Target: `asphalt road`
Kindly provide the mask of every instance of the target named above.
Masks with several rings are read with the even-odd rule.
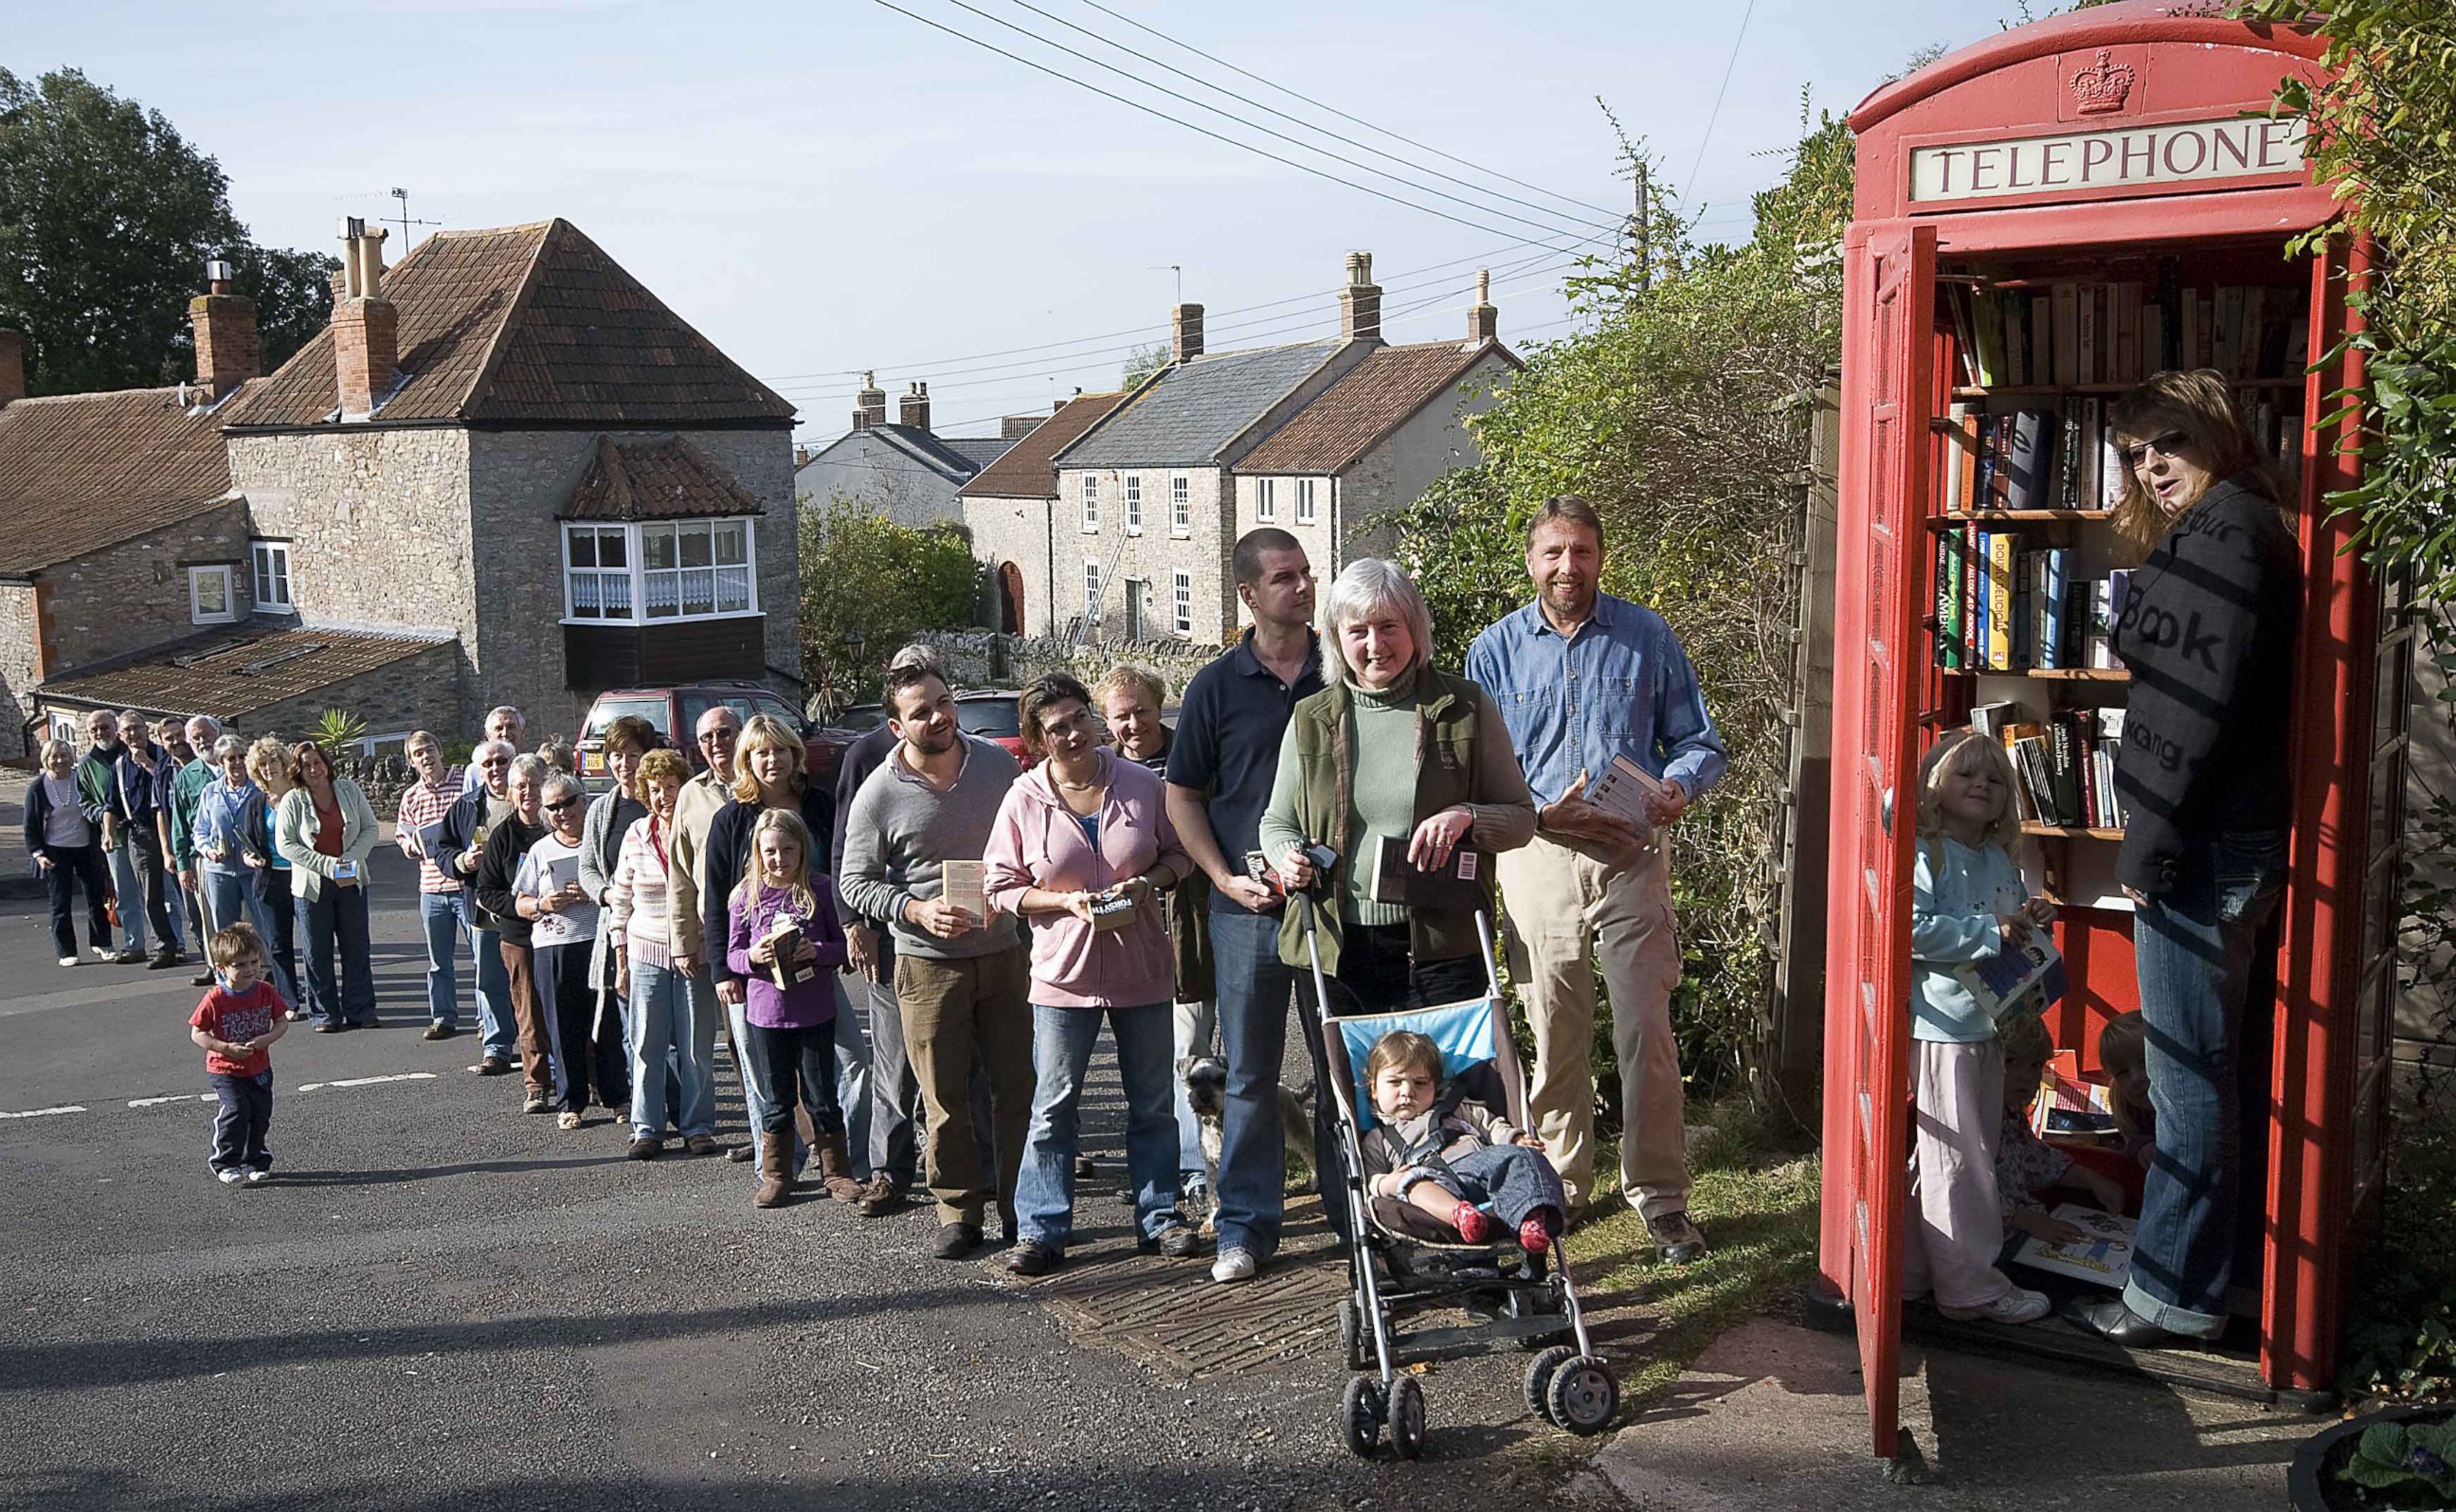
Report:
[[[1441,1506],[1598,1494],[1518,1401],[1519,1355],[1443,1363],[1427,1379],[1434,1432],[1420,1466],[1352,1461],[1330,1438],[1342,1372],[1319,1312],[1314,1342],[1240,1372],[1193,1375],[1142,1362],[984,1260],[940,1263],[920,1253],[933,1222],[923,1209],[870,1223],[823,1199],[754,1212],[747,1167],[716,1160],[624,1161],[622,1126],[601,1113],[575,1134],[518,1113],[518,1078],[476,1078],[474,1039],[424,1043],[412,881],[388,848],[373,878],[380,1029],[327,1037],[296,1031],[276,1048],[275,1183],[227,1190],[205,1168],[213,1098],[183,1023],[197,995],[186,973],[54,963],[39,902],[0,900],[0,1188],[11,1284],[0,1352],[0,1505],[50,1508],[351,1507],[356,1512],[460,1508],[1034,1506]],[[1108,1180],[1087,1196],[1084,1263],[1131,1247]],[[1213,1287],[1185,1262],[1151,1285],[1183,1287],[1190,1318]],[[721,1081],[727,1134],[740,1130],[730,1075]]]

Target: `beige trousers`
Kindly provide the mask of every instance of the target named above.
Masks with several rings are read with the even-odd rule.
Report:
[[[1647,1218],[1685,1210],[1690,1182],[1685,1151],[1683,1081],[1668,1007],[1682,971],[1665,863],[1653,852],[1619,870],[1539,835],[1525,847],[1498,856],[1497,874],[1510,926],[1510,970],[1523,988],[1536,1052],[1530,1113],[1574,1210],[1585,1208],[1593,1192],[1595,1080],[1592,1060],[1596,969],[1599,965],[1610,1009],[1624,1127],[1620,1163],[1624,1193]]]
[[[1913,1299],[1932,1289],[1939,1307],[1981,1309],[2013,1289],[2014,1284],[1995,1264],[2005,1238],[1996,1176],[1996,1144],[2002,1123],[2005,1062],[2001,1040],[1958,1043],[1912,1040],[1911,1045],[1914,1134],[1902,1259],[1903,1296]]]

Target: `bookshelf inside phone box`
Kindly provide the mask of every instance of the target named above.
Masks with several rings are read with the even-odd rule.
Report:
[[[1865,586],[1836,603],[1821,1290],[1859,1336],[1876,1452],[1893,1453],[1910,1095],[1907,1004],[1911,826],[1919,757],[1941,733],[1969,725],[2006,743],[2072,989],[2046,1023],[2056,1044],[2097,1078],[2099,1027],[2138,1006],[2130,905],[2114,874],[2125,819],[2111,782],[2130,685],[2107,638],[2145,542],[2122,540],[2115,515],[2125,466],[2108,414],[2141,378],[2168,367],[2219,369],[2287,479],[2305,583],[2292,699],[2295,791],[2288,876],[2243,1031],[2246,1249],[2258,1314],[2219,1352],[2126,1353],[2060,1323],[1961,1331],[1966,1340],[2145,1370],[2274,1400],[2321,1400],[2333,1383],[2349,1261],[2382,1177],[2409,643],[2401,590],[2367,570],[2324,498],[2355,481],[2357,460],[2340,395],[2364,382],[2346,295],[2366,276],[2368,247],[2342,236],[2296,253],[2294,239],[2339,214],[2303,164],[2302,123],[2267,114],[2282,75],[2317,76],[2321,48],[2307,35],[2244,27],[2190,3],[2124,0],[2009,30],[1887,87],[1858,107],[1856,214],[1847,237],[1837,582]]]

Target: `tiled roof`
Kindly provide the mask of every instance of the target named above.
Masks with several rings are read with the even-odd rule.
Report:
[[[1379,348],[1342,376],[1235,464],[1239,474],[1341,472],[1425,405],[1446,396],[1472,364],[1489,353],[1499,352],[1514,365],[1516,359],[1497,344],[1445,342]]]
[[[832,453],[849,445],[857,450],[880,445],[958,485],[967,481],[985,464],[959,448],[991,448],[991,460],[1010,444],[993,439],[950,439],[899,423],[883,423],[847,432],[811,458],[805,467],[829,460]]]
[[[1014,439],[997,437],[948,438],[935,438],[941,446],[963,460],[973,474],[993,463],[1015,444]]]
[[[763,502],[685,438],[670,435],[647,439],[620,441],[600,435],[596,455],[560,515],[564,519],[621,521],[764,514]]]
[[[1077,396],[1067,402],[958,491],[962,497],[1054,498],[1057,492],[1057,475],[1052,460],[1057,451],[1076,439],[1114,409],[1126,396],[1122,393]]]
[[[41,684],[34,691],[50,698],[153,711],[204,711],[233,719],[379,668],[451,642],[451,637],[379,634],[294,626],[248,625],[191,637],[155,647],[105,668],[69,675]]]
[[[227,460],[217,419],[183,409],[176,389],[141,389],[110,393],[21,399],[0,408],[0,573],[26,573],[200,514],[229,493]]]
[[[1060,468],[1197,465],[1218,461],[1221,451],[1340,351],[1343,342],[1329,340],[1201,357],[1166,370],[1106,420],[1055,459]]]
[[[625,427],[788,421],[793,406],[727,358],[577,229],[560,220],[495,230],[435,233],[383,276],[382,293],[398,309],[400,384],[375,411],[376,422],[577,423]],[[338,403],[329,326],[269,378],[250,386],[222,417],[235,427],[317,425],[329,420]]]

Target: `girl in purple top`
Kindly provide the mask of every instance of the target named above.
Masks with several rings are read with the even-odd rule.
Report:
[[[759,1133],[762,1178],[753,1201],[757,1207],[784,1204],[792,1188],[793,1111],[797,1103],[808,1111],[820,1141],[844,1139],[844,1118],[836,1101],[834,1061],[835,974],[847,960],[845,936],[833,905],[833,881],[809,872],[810,834],[799,816],[788,810],[770,808],[761,812],[750,832],[751,863],[729,901],[728,965],[746,981],[747,1067],[767,1101]]]

